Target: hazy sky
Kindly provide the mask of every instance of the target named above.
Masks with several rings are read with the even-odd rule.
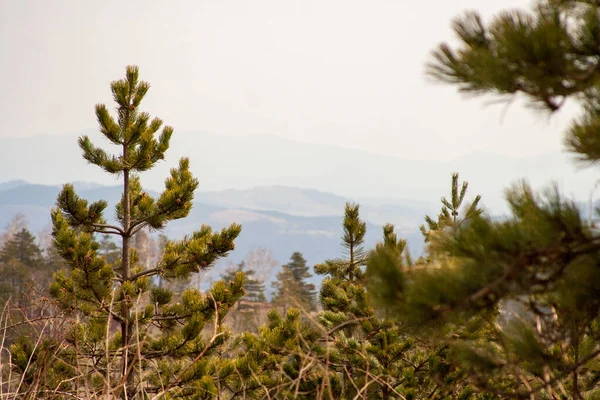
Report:
[[[142,78],[152,84],[144,107],[180,131],[205,131],[227,135],[274,134],[297,140],[341,145],[408,158],[447,159],[478,150],[514,155],[524,155],[561,150],[561,131],[573,113],[567,112],[554,117],[534,116],[519,103],[512,105],[501,122],[504,105],[485,106],[487,99],[465,100],[453,88],[427,83],[422,70],[431,49],[440,41],[452,40],[450,20],[466,8],[477,8],[486,16],[501,8],[529,5],[529,0],[444,0],[422,1],[388,0],[224,0],[166,1],[0,0],[0,136],[76,133],[96,126],[93,110],[95,102],[110,103],[109,81],[123,77],[126,64],[139,64]]]

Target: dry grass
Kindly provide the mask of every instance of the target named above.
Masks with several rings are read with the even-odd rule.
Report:
[[[224,321],[219,320],[219,313],[215,312],[215,318],[205,331],[206,345],[194,359],[188,360],[175,377],[160,381],[170,383],[155,388],[144,380],[148,373],[159,373],[155,360],[145,360],[140,351],[145,341],[137,335],[131,347],[112,350],[109,340],[114,327],[107,322],[104,346],[101,350],[106,365],[95,364],[92,357],[77,343],[68,342],[66,335],[71,325],[78,323],[77,317],[59,314],[50,302],[46,300],[46,306],[40,309],[34,318],[10,307],[10,301],[4,305],[0,318],[1,335],[0,348],[0,400],[19,399],[70,399],[95,400],[138,399],[159,400],[178,391],[186,373],[201,359],[205,356],[213,344],[223,333],[219,328]],[[281,366],[277,372],[283,379],[277,385],[269,386],[263,384],[251,387],[246,386],[239,371],[234,371],[242,383],[242,389],[235,391],[230,389],[224,381],[215,378],[218,391],[213,397],[217,399],[249,399],[258,398],[273,399],[299,397],[301,384],[305,380],[320,376],[322,381],[315,393],[315,399],[337,399],[332,392],[330,379],[335,374],[342,379],[345,385],[352,386],[356,394],[353,399],[367,399],[369,391],[373,385],[390,385],[382,378],[367,371],[351,371],[347,368],[340,370],[330,362],[330,352],[334,343],[334,333],[343,326],[328,330],[316,321],[316,314],[301,309],[300,304],[296,304],[306,322],[320,329],[325,356],[308,351],[290,352],[284,348],[280,350],[300,359],[299,374],[295,377],[289,377]],[[15,362],[10,345],[14,341],[17,328],[25,328],[33,346],[32,355],[22,370]],[[49,378],[50,368],[59,362],[72,367],[72,373],[68,379],[57,382]],[[268,307],[262,304],[260,313],[255,313],[252,323],[257,326],[264,323]],[[358,372],[369,378],[360,385],[353,375]],[[121,373],[120,366],[123,359],[128,359],[131,353],[131,362],[125,366],[126,374]],[[70,347],[74,350],[74,357],[65,357],[63,350]],[[392,398],[405,399],[391,385]],[[48,347],[41,344],[50,339],[56,346]],[[234,357],[234,353],[224,351],[222,357]],[[256,382],[261,382],[257,375],[260,371],[252,371]],[[310,349],[312,344],[303,342],[301,348]],[[135,387],[129,386],[132,381],[128,377],[133,374]],[[369,357],[365,349],[360,356]],[[137,308],[143,306],[138,298]],[[303,337],[299,334],[299,340],[304,341]],[[15,322],[15,315],[21,319]],[[54,388],[48,385],[54,381]],[[219,307],[215,301],[215,310]]]

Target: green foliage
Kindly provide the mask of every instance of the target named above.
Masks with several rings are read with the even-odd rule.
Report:
[[[477,354],[486,353],[486,364],[492,366],[495,379],[508,378],[517,371],[522,376],[543,381],[549,370],[558,377],[555,384],[569,385],[570,376],[562,372],[577,364],[578,343],[598,339],[595,327],[600,304],[597,300],[596,276],[598,253],[596,241],[580,217],[575,205],[562,199],[556,191],[548,193],[545,199],[537,198],[529,187],[521,186],[507,192],[514,216],[507,221],[496,222],[486,218],[478,217],[452,237],[441,237],[439,246],[452,256],[452,265],[431,271],[424,270],[415,276],[413,289],[407,291],[407,310],[418,310],[420,324],[429,318],[439,322],[488,315],[499,307],[510,308],[512,302],[524,305],[526,312],[525,324],[510,318],[507,326],[496,329],[497,342],[492,349],[478,344]],[[533,390],[542,391],[549,395],[557,388],[531,383],[529,389],[516,380],[511,393],[525,396]],[[576,392],[582,394],[595,389],[595,380],[582,371],[578,377]],[[481,378],[482,390],[499,391]],[[576,367],[585,370],[585,363]]]
[[[354,326],[358,325],[361,319],[369,315],[370,311],[364,286],[364,267],[366,260],[366,254],[363,247],[367,224],[359,219],[359,206],[355,204],[346,204],[343,226],[342,248],[348,259],[340,259],[328,260],[324,263],[316,265],[314,269],[317,274],[327,275],[321,284],[320,299],[324,311],[320,317],[321,322],[330,329],[341,324],[346,324],[346,331],[350,336]]]
[[[346,204],[342,235],[343,256],[314,266],[315,273],[325,276],[319,292],[321,311],[316,313],[314,286],[307,282],[311,275],[301,254],[295,253],[277,276],[274,303],[285,310],[270,310],[267,324],[233,337],[221,321],[245,294],[250,301],[262,300],[263,285],[243,263],[232,269],[205,294],[189,287],[178,296],[164,282],[188,279],[228,254],[241,228],[235,224],[216,233],[206,226],[178,241],[164,240],[161,259],[152,267],[141,261],[133,239],[142,229],[161,230],[169,221],[188,216],[198,182],[190,173],[189,160],[183,158],[165,182],[165,190],[156,200],[142,190],[139,174],[163,159],[174,130],[161,122],[138,109],[150,85],[139,81],[137,68],[128,67],[125,79],[111,83],[118,116],[115,121],[103,104],[95,107],[101,133],[122,151],[114,156],[92,144],[87,136],[78,141],[86,160],[123,179],[123,197],[116,207],[115,226],[103,216],[108,204],[102,200],[91,204],[77,196],[72,185],[65,185],[52,212],[54,247],[69,269],[56,272],[50,291],[61,312],[71,318],[60,335],[23,336],[11,344],[12,367],[27,392],[80,396],[84,392],[124,398],[162,398],[403,399],[596,399],[600,392],[600,237],[582,218],[576,204],[567,200],[554,188],[538,196],[525,182],[505,191],[511,213],[503,220],[492,219],[479,207],[480,197],[466,203],[468,184],[453,173],[449,197],[444,197],[438,218],[426,217],[421,230],[427,244],[426,255],[413,264],[405,241],[397,237],[392,224],[384,225],[382,241],[372,249],[364,249],[366,226],[356,204]],[[492,94],[510,98],[521,92],[536,108],[556,112],[569,97],[580,103],[582,114],[568,129],[565,144],[581,161],[600,161],[600,72],[600,3],[589,0],[538,0],[530,12],[519,10],[498,13],[488,24],[475,11],[453,21],[460,45],[440,44],[427,68],[429,76],[474,95]],[[22,232],[0,250],[0,267],[5,278],[0,285],[9,292],[31,277],[36,265],[60,265],[43,261],[30,236]],[[120,247],[108,240],[108,234],[120,239]],[[302,309],[290,307],[292,297]]]
[[[452,201],[446,201],[438,222],[428,219],[429,228],[437,233],[429,236],[429,252],[436,256],[404,274],[398,273],[392,285],[401,293],[391,297],[392,287],[385,290],[384,303],[402,304],[393,308],[396,318],[421,329],[428,325],[439,332],[458,330],[457,340],[450,347],[455,357],[470,375],[469,381],[474,390],[507,398],[595,398],[599,389],[597,362],[600,352],[598,345],[598,262],[600,258],[597,233],[587,226],[575,204],[564,199],[555,188],[539,196],[527,184],[515,185],[505,193],[513,215],[502,221],[496,221],[479,213],[466,213],[468,224],[451,224],[451,230],[442,229],[452,218],[458,185],[453,182]],[[517,10],[499,13],[486,25],[477,13],[469,12],[454,21],[454,30],[461,43],[455,47],[443,43],[433,54],[433,60],[428,66],[428,75],[439,81],[455,85],[463,92],[478,95],[490,94],[511,97],[521,92],[534,107],[552,112],[558,110],[570,97],[581,105],[582,114],[568,129],[565,140],[567,148],[583,161],[596,162],[600,159],[597,132],[600,100],[597,89],[600,41],[598,15],[600,4],[592,1],[537,1],[531,11]],[[485,332],[486,341],[464,334],[474,320],[484,323],[475,332]],[[389,259],[377,268],[377,274],[385,283],[386,271],[394,269]]]
[[[244,260],[232,268],[228,268],[222,276],[223,281],[231,281],[235,279],[236,275],[240,272],[244,274],[245,278],[243,287],[245,292],[244,299],[250,302],[262,302],[266,301],[264,290],[265,290],[264,283],[259,279],[252,277],[255,275],[255,271],[246,267]]]
[[[375,306],[383,307],[385,313],[395,309],[401,305],[403,301],[403,293],[406,283],[406,265],[410,265],[410,259],[406,259],[404,253],[406,246],[406,241],[402,239],[397,239],[393,225],[387,224],[383,227],[384,239],[383,243],[379,243],[368,259],[366,272],[367,276],[367,290]]]
[[[23,310],[32,306],[30,295],[37,289],[37,284],[44,285],[48,280],[50,275],[46,268],[48,263],[39,247],[35,242],[35,237],[25,228],[23,228],[6,241],[0,252],[0,285],[3,290],[0,291],[0,298],[3,308],[10,297],[14,306]]]
[[[536,2],[530,12],[520,9],[498,13],[488,24],[484,24],[482,17],[476,12],[469,12],[454,20],[453,28],[461,44],[456,48],[442,43],[433,54],[433,60],[428,65],[428,74],[437,81],[456,85],[462,92],[478,95],[492,94],[503,97],[512,97],[519,93],[524,94],[530,103],[537,108],[553,112],[559,109],[567,99],[573,99],[581,105],[582,113],[572,124],[565,139],[566,146],[582,161],[597,162],[600,158],[600,143],[597,133],[600,99],[600,93],[597,89],[600,37],[598,33],[600,26],[597,16],[598,5],[595,1],[550,0]]]
[[[451,220],[451,224],[430,225],[429,238],[430,257],[412,267],[404,264],[393,246],[379,246],[368,261],[369,293],[388,315],[436,343],[434,348],[442,344],[450,351],[441,359],[453,366],[457,378],[463,376],[476,391],[507,397],[527,398],[538,391],[545,396],[552,395],[555,383],[567,391],[569,375],[563,373],[576,361],[568,350],[575,343],[597,339],[588,329],[598,313],[595,305],[593,284],[581,285],[580,278],[592,283],[597,257],[589,253],[597,251],[590,231],[580,218],[575,204],[563,200],[556,190],[546,192],[545,198],[539,198],[525,183],[506,191],[513,217],[503,221],[495,221],[479,212],[465,213],[464,218]],[[584,393],[594,389],[595,381],[581,372],[576,391]],[[557,377],[549,387],[543,382],[550,372]],[[453,178],[452,193],[455,193],[456,174]],[[500,310],[507,316],[502,323]]]
[[[461,217],[460,210],[466,197],[468,186],[468,182],[463,182],[460,191],[458,190],[459,184],[459,173],[452,173],[452,179],[450,201],[444,197],[441,200],[443,206],[439,215],[438,213],[437,222],[427,215],[425,218],[427,229],[423,224],[420,228],[426,242],[430,242],[430,235],[435,232],[449,231],[455,231],[466,221],[480,214],[484,211],[477,206],[482,198],[478,194],[473,201],[465,207],[466,209]]]
[[[383,240],[373,252],[366,252],[363,247],[366,224],[359,219],[358,205],[346,204],[342,242],[346,257],[327,261],[314,267],[316,272],[325,275],[320,294],[323,310],[317,315],[317,321],[301,317],[301,311],[290,307],[283,315],[274,310],[269,313],[269,323],[256,334],[243,333],[232,345],[237,355],[233,372],[227,379],[228,393],[234,396],[313,399],[363,398],[458,399],[475,398],[466,384],[466,374],[449,361],[452,355],[447,345],[433,343],[425,337],[418,337],[398,322],[378,315],[372,301],[376,297],[367,295],[367,287],[378,286],[377,274],[368,270],[372,263],[383,264],[377,258],[392,259],[398,268],[404,268],[406,242],[397,238],[392,225],[385,225]],[[385,293],[378,301],[384,302],[390,297]]]
[[[276,275],[276,279],[272,285],[275,291],[272,301],[274,305],[282,307],[284,314],[287,312],[288,307],[300,308],[306,312],[311,312],[316,310],[316,292],[314,284],[307,282],[312,276],[304,258],[300,252],[294,252],[290,258],[290,262],[282,266],[280,272]]]
[[[111,116],[104,105],[96,105],[96,114],[102,134],[120,149],[120,154],[113,155],[95,146],[86,135],[78,141],[86,160],[123,179],[123,195],[116,207],[116,224],[109,223],[103,214],[108,203],[102,200],[90,204],[76,194],[72,185],[66,184],[57,197],[57,206],[52,210],[53,236],[56,250],[68,268],[55,274],[50,291],[58,307],[73,319],[64,332],[63,345],[56,347],[56,357],[67,361],[77,371],[71,371],[42,357],[41,348],[32,349],[26,341],[15,343],[13,354],[28,354],[30,367],[41,368],[64,378],[60,392],[75,394],[81,388],[108,396],[139,398],[161,393],[168,397],[206,398],[215,395],[214,381],[217,377],[215,354],[230,334],[220,323],[228,312],[243,295],[244,276],[238,273],[230,282],[217,281],[205,295],[194,289],[187,289],[176,303],[172,292],[164,287],[153,287],[151,279],[185,279],[208,268],[234,248],[234,241],[242,229],[237,223],[218,232],[204,225],[197,231],[177,241],[165,241],[162,257],[153,267],[140,262],[133,237],[144,229],[162,229],[169,221],[186,217],[190,211],[198,181],[191,175],[189,159],[183,158],[165,181],[165,189],[156,200],[143,191],[138,173],[149,170],[159,161],[164,159],[173,131],[171,127],[162,128],[162,121],[140,110],[139,105],[150,87],[147,83],[138,81],[138,67],[127,67],[125,78],[110,84],[117,107],[117,120]],[[119,238],[120,246],[110,240],[109,235]],[[207,337],[205,327],[213,332]]]
[[[337,381],[329,381],[330,376],[325,366],[319,362],[319,358],[325,354],[325,350],[319,342],[320,332],[302,320],[300,310],[292,308],[283,316],[273,309],[268,315],[268,324],[260,328],[258,334],[244,333],[233,342],[233,347],[239,350],[239,357],[235,359],[233,372],[228,380],[228,387],[233,397],[238,396],[269,396],[273,398],[291,399],[296,398],[301,399],[322,398],[326,390],[338,394]]]
[[[43,260],[41,249],[35,244],[35,238],[27,229],[23,229],[16,233],[4,246],[2,250],[0,250],[0,262],[5,262],[11,259],[17,260],[25,265],[35,268],[42,268]]]
[[[121,256],[122,249],[120,249],[118,245],[111,238],[109,234],[104,234],[99,242],[99,249],[100,255],[104,257],[105,261],[110,264],[115,264]]]

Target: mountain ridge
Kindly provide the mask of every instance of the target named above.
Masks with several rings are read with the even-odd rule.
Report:
[[[236,249],[203,278],[216,280],[226,264],[239,262],[253,250],[261,248],[269,250],[279,265],[285,263],[294,251],[300,251],[311,265],[339,256],[339,248],[342,229],[344,203],[355,199],[317,190],[277,185],[244,190],[230,190],[210,192],[196,192],[194,204],[188,218],[172,221],[163,232],[172,239],[179,239],[206,224],[218,231],[234,222],[242,223],[242,232],[236,241]],[[422,254],[424,243],[418,228],[423,223],[425,215],[435,215],[439,210],[439,205],[434,203],[423,204],[413,201],[400,202],[390,205],[371,204],[359,201],[361,208],[361,218],[367,222],[366,249],[373,248],[381,239],[381,228],[384,223],[393,223],[399,236],[407,240],[410,253],[415,256]],[[16,213],[23,213],[33,234],[47,233],[50,226],[50,211],[60,190],[61,185],[40,185],[20,181],[0,183],[0,187],[17,186],[0,191],[0,226],[7,226]],[[89,201],[106,200],[109,204],[106,215],[109,219],[114,217],[111,211],[121,197],[122,187],[118,185],[100,186],[92,182],[85,182],[75,189],[80,197]],[[320,278],[314,277],[313,281],[318,284]],[[158,195],[152,191],[148,191],[153,196]]]
[[[192,173],[200,180],[199,191],[248,190],[258,187],[281,186],[308,188],[358,200],[387,199],[388,204],[404,199],[420,202],[434,203],[448,191],[451,172],[459,172],[462,179],[470,182],[470,192],[481,194],[486,206],[498,213],[506,212],[503,189],[525,178],[537,189],[549,185],[556,181],[566,194],[581,198],[586,198],[596,178],[594,169],[577,166],[565,152],[539,154],[531,157],[515,157],[486,152],[474,152],[445,161],[410,160],[388,155],[380,155],[359,149],[295,141],[271,135],[227,136],[185,131],[175,134],[165,161],[141,176],[144,187],[159,191],[164,185],[164,179],[180,157],[190,157]],[[0,147],[10,149],[0,161],[0,181],[21,179],[42,184],[58,184],[69,181],[81,181],[96,182],[103,185],[113,185],[118,183],[98,168],[82,160],[75,134],[18,138],[0,137]],[[27,152],[33,153],[26,158],[20,155]],[[106,140],[97,140],[103,147]],[[98,135],[90,135],[95,140]]]
[[[187,218],[173,221],[162,231],[173,239],[178,239],[198,229],[203,223],[219,230],[234,222],[242,223],[242,232],[236,243],[236,248],[224,262],[240,262],[246,254],[257,248],[268,248],[280,263],[285,263],[294,251],[301,251],[309,263],[317,263],[337,256],[342,229],[344,197],[321,192],[313,204],[324,199],[335,199],[340,208],[332,209],[331,215],[300,215],[289,207],[276,210],[259,209],[245,205],[243,198],[234,198],[220,204],[216,201],[205,203],[198,192],[191,211]],[[36,234],[47,232],[50,227],[50,211],[61,188],[59,185],[22,184],[17,187],[0,191],[0,226],[7,226],[18,212],[24,214],[31,231]],[[424,215],[405,213],[401,209],[395,215],[387,214],[398,221],[398,232],[408,239],[414,252],[419,253],[422,245],[416,223]],[[76,190],[80,197],[91,202],[103,199],[109,203],[106,214],[109,220],[114,218],[111,211],[120,199],[122,188],[116,185],[99,187],[87,185],[93,189]],[[377,207],[365,205],[362,210],[368,226],[366,246],[371,247],[381,239],[381,223],[373,222],[368,214],[377,211]],[[302,193],[307,198],[318,191],[279,187],[278,190],[290,190],[294,193]],[[276,198],[277,194],[270,191],[271,195]],[[148,191],[153,197],[158,194]],[[221,268],[217,268],[213,274],[219,272]]]

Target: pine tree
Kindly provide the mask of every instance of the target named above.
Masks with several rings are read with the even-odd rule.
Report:
[[[407,242],[396,237],[393,225],[389,224],[384,226],[384,241],[377,245],[376,251],[372,254],[368,269],[368,287],[371,298],[387,312],[393,308],[397,311],[404,306],[408,281],[414,280],[413,273],[419,274],[419,270],[437,271],[441,268],[450,271],[453,264],[453,255],[448,253],[441,244],[445,238],[452,238],[485,212],[479,206],[481,196],[477,194],[471,203],[464,203],[469,186],[466,180],[459,186],[459,173],[453,173],[451,178],[450,201],[445,197],[441,198],[442,207],[437,217],[437,221],[429,216],[425,216],[426,225],[421,225],[420,229],[427,245],[424,256],[420,257],[414,266],[405,251]],[[414,310],[415,318],[422,322],[427,317],[423,310]],[[425,297],[429,295],[426,291],[422,291]]]
[[[164,277],[156,276],[153,283],[159,288],[168,290],[173,293],[173,298],[177,301],[181,300],[181,297],[185,290],[193,285],[191,274],[190,276]],[[167,235],[160,233],[158,236],[158,242],[156,245],[156,257],[155,262],[158,262],[165,252],[169,239]]]
[[[283,316],[276,310],[270,311],[268,324],[260,328],[258,334],[244,333],[233,343],[239,355],[235,362],[237,372],[228,378],[227,385],[233,396],[260,396],[266,393],[270,398],[330,399],[347,398],[476,399],[466,382],[465,372],[449,360],[451,356],[447,345],[430,341],[424,337],[419,337],[396,321],[377,315],[366,291],[372,277],[368,270],[372,263],[381,264],[380,256],[392,257],[397,268],[406,269],[405,241],[397,238],[392,225],[385,225],[383,240],[374,251],[368,252],[362,249],[366,226],[359,218],[358,205],[346,204],[343,241],[346,257],[315,265],[315,271],[326,275],[321,292],[323,310],[318,317],[320,325],[301,319],[301,311],[291,306]]]
[[[23,229],[27,229],[28,222],[26,216],[22,213],[17,213],[5,227],[3,234],[0,237],[0,245],[4,246],[3,245],[9,240],[18,232],[19,232]]]
[[[42,268],[43,260],[42,251],[37,245],[34,237],[27,229],[23,228],[23,229],[15,233],[13,237],[6,242],[2,250],[0,250],[0,262],[5,262],[11,259],[15,259],[31,268]]]
[[[595,398],[600,392],[597,364],[600,359],[600,337],[598,333],[600,304],[598,293],[600,248],[598,235],[586,222],[576,204],[565,199],[555,187],[540,195],[523,182],[505,191],[512,214],[503,221],[495,221],[483,215],[474,216],[468,225],[459,227],[452,235],[441,234],[435,238],[435,247],[447,255],[446,268],[422,268],[411,276],[410,283],[401,288],[407,305],[399,317],[411,316],[421,326],[426,323],[442,328],[469,319],[485,317],[494,322],[501,320],[494,310],[511,303],[519,305],[519,313],[490,328],[487,340],[461,340],[453,349],[471,374],[470,383],[474,389],[506,398],[570,398],[574,399]],[[473,95],[493,95],[511,99],[519,93],[536,109],[554,113],[570,98],[580,105],[582,115],[572,123],[565,135],[565,146],[581,161],[595,163],[600,159],[598,68],[600,62],[599,5],[596,1],[549,0],[536,2],[531,11],[517,10],[499,13],[487,25],[478,13],[470,12],[454,20],[453,26],[460,42],[458,46],[439,45],[427,73],[436,80],[456,86],[462,92]]]
[[[321,342],[322,332],[312,324],[307,323],[301,316],[301,311],[291,307],[283,316],[276,310],[269,311],[267,324],[260,327],[258,333],[244,332],[233,340],[230,351],[236,356],[233,361],[232,373],[228,375],[224,382],[227,398],[260,398],[264,397],[276,399],[340,399],[340,386],[335,376],[327,367],[327,352]]]
[[[43,385],[55,384],[60,393],[80,396],[84,390],[118,398],[146,398],[153,393],[170,397],[209,398],[216,394],[214,360],[212,356],[228,334],[221,325],[222,319],[243,293],[243,276],[238,274],[233,282],[216,282],[205,296],[195,289],[187,289],[178,303],[172,302],[172,293],[164,288],[151,287],[150,279],[157,277],[169,279],[189,276],[206,269],[234,248],[234,240],[241,230],[236,223],[218,233],[206,226],[179,241],[167,241],[161,260],[149,269],[140,265],[137,253],[132,247],[132,237],[143,229],[161,230],[170,221],[186,217],[190,210],[198,181],[191,175],[189,159],[183,157],[165,181],[165,190],[156,200],[142,189],[139,174],[148,170],[165,157],[173,131],[171,127],[165,126],[157,137],[163,121],[140,110],[140,104],[149,89],[149,84],[138,79],[138,67],[128,66],[124,79],[112,82],[111,89],[117,108],[117,119],[113,118],[104,104],[96,105],[96,115],[102,135],[121,150],[119,154],[111,155],[93,144],[87,136],[79,138],[79,144],[87,161],[122,179],[123,195],[116,207],[116,223],[111,223],[104,218],[105,200],[89,204],[75,193],[73,185],[67,183],[57,197],[57,207],[52,210],[54,245],[70,267],[68,272],[57,272],[50,291],[60,308],[74,317],[65,338],[66,347],[48,344],[45,348],[58,353],[59,363],[38,366],[42,370],[51,370],[53,379],[46,378]],[[111,264],[101,253],[96,235],[111,235],[119,239],[122,251],[120,258]],[[29,355],[33,347],[22,344],[12,349],[15,354]],[[204,326],[213,323],[212,334],[208,339],[202,334]],[[34,359],[43,362],[44,357],[37,355]]]
[[[256,272],[252,269],[243,261],[238,264],[228,268],[222,275],[222,279],[226,282],[235,281],[237,274],[244,274],[244,281],[243,288],[245,293],[243,297],[237,304],[234,312],[229,314],[227,323],[234,333],[238,334],[247,331],[252,332],[256,332],[259,326],[265,322],[266,318],[266,313],[265,304],[266,300],[264,292],[265,287],[263,281],[255,277]]]
[[[41,249],[36,245],[35,238],[25,227],[19,231],[10,235],[10,238],[4,243],[4,247],[0,251],[0,274],[5,290],[2,294],[2,299],[4,303],[11,295],[16,306],[20,308],[25,308],[30,302],[29,295],[33,293],[32,286],[35,282],[43,282],[45,270],[45,263]]]
[[[426,256],[420,258],[414,266],[405,251],[407,243],[395,235],[393,224],[384,225],[384,239],[370,255],[367,264],[367,287],[370,299],[377,308],[378,314],[383,315],[385,320],[391,320],[403,327],[403,333],[414,332],[414,339],[420,343],[419,351],[426,353],[429,360],[429,371],[435,383],[433,398],[475,398],[492,399],[496,397],[493,393],[476,394],[471,390],[472,366],[464,362],[466,355],[464,342],[479,346],[493,341],[496,326],[495,319],[499,311],[496,307],[480,315],[472,315],[467,318],[457,319],[443,326],[429,324],[432,318],[432,308],[425,308],[420,301],[437,303],[439,294],[438,285],[444,287],[453,280],[437,279],[442,276],[455,274],[453,254],[439,245],[442,238],[454,238],[476,218],[484,214],[479,205],[482,196],[477,195],[472,203],[463,204],[469,184],[464,181],[459,193],[459,176],[456,172],[452,176],[450,195],[451,202],[442,197],[442,206],[437,222],[427,215],[425,219],[428,228],[420,226],[427,245]],[[494,377],[500,385],[506,384],[506,380]],[[453,291],[454,287],[449,287],[448,291]],[[427,281],[430,276],[436,277]]]
[[[301,304],[300,301],[300,294],[299,289],[294,278],[293,272],[288,268],[281,268],[283,269],[276,274],[276,279],[270,284],[275,291],[271,300],[271,303],[282,310],[283,314],[286,315],[289,308],[292,307],[296,307]]]
[[[366,230],[366,223],[359,218],[359,206],[355,204],[346,204],[343,229],[342,245],[346,258],[331,260],[315,266],[315,273],[326,275],[321,287],[320,298],[323,309],[318,319],[327,331],[327,338],[335,345],[330,348],[331,360],[331,369],[336,372],[333,382],[338,382],[340,397],[353,398],[364,392],[365,396],[387,399],[398,396],[407,396],[412,398],[416,395],[415,386],[420,386],[421,394],[429,387],[427,382],[422,386],[416,377],[424,372],[418,365],[425,365],[427,359],[422,352],[411,353],[412,341],[394,322],[376,317],[374,308],[367,294],[368,278],[366,268],[371,254],[363,249]],[[378,246],[394,250],[398,256],[404,250],[405,242],[397,239],[390,224],[384,227],[384,242]],[[406,380],[402,378],[411,373],[413,378]]]
[[[427,226],[423,225],[419,228],[425,238],[425,242],[428,242],[431,234],[435,232],[447,231],[448,230],[454,232],[466,221],[473,217],[482,213],[482,211],[478,206],[482,196],[477,195],[475,199],[468,205],[462,217],[460,214],[460,210],[463,205],[468,188],[468,182],[463,182],[459,192],[459,173],[452,173],[452,179],[450,201],[444,197],[441,199],[442,205],[441,211],[437,217],[437,221],[427,215],[425,219]]]
[[[245,261],[242,261],[232,268],[227,268],[221,279],[225,281],[235,281],[236,277],[238,273],[243,273],[245,277],[243,288],[244,288],[245,294],[243,298],[249,302],[263,302],[266,300],[264,291],[265,287],[264,283],[259,279],[252,277],[255,275],[255,271],[246,267]]]
[[[104,257],[106,262],[109,264],[115,264],[121,255],[122,251],[116,243],[112,240],[111,235],[107,234],[103,234],[102,238],[99,242],[99,251],[100,255]]]
[[[370,312],[364,288],[365,282],[363,278],[366,260],[366,253],[363,246],[366,232],[366,222],[359,220],[359,206],[355,204],[346,204],[343,226],[344,234],[342,240],[342,247],[347,258],[341,259],[328,260],[324,263],[316,265],[314,269],[317,274],[327,276],[322,283],[320,293],[320,301],[324,310],[319,319],[329,328],[343,325],[347,336],[351,336],[356,326],[360,324],[361,319],[369,316]]]
[[[312,276],[304,258],[300,252],[294,252],[291,257],[289,263],[282,266],[280,271],[276,276],[276,280],[272,283],[275,293],[272,300],[273,304],[283,307],[285,315],[289,306],[301,308],[307,312],[316,311],[316,290],[314,284],[307,282]]]

